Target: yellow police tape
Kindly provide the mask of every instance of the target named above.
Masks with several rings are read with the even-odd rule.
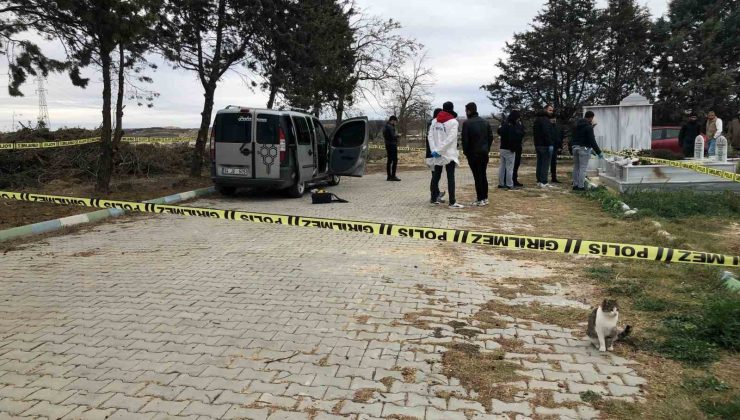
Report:
[[[406,146],[401,146],[396,150],[400,151],[419,152],[426,152],[426,148],[421,148]],[[370,144],[369,147],[371,149],[381,150],[385,150],[385,146],[377,144]],[[488,156],[496,158],[500,157],[500,152],[490,152]],[[537,154],[522,154],[521,157],[526,158],[535,158]],[[560,155],[557,159],[572,159],[572,156]]]
[[[729,181],[740,182],[740,174],[704,166],[699,163],[680,161],[675,161],[649,157],[638,156],[639,160],[644,160],[652,163],[674,167],[688,169],[703,174],[719,177]],[[616,156],[625,157],[625,155],[617,152],[608,151],[604,151],[604,154]]]
[[[651,246],[572,239],[563,239],[502,234],[458,229],[444,229],[383,223],[298,216],[166,205],[126,201],[96,199],[11,192],[0,191],[0,199],[100,208],[113,208],[144,213],[171,214],[207,218],[314,228],[351,232],[458,243],[472,244],[516,250],[527,250],[569,254],[635,259],[669,263],[680,263],[736,267],[740,266],[740,256],[735,256]]]
[[[96,143],[100,142],[100,138],[86,138],[73,140],[46,142],[27,142],[5,143],[0,143],[0,150],[16,150],[39,149],[66,147]],[[122,142],[134,144],[161,144],[184,143],[188,143],[195,140],[194,138],[161,138],[139,137],[123,137]]]

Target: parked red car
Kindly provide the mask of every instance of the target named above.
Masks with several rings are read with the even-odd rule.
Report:
[[[679,139],[680,127],[674,126],[657,126],[652,128],[652,138],[651,147],[654,151],[658,149],[669,150],[678,154],[682,154],[682,149],[679,143]]]

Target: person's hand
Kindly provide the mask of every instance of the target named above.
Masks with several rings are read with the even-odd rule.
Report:
[[[434,158],[440,158],[441,156],[437,151],[433,151],[431,155]]]
[[[603,153],[599,153],[598,156],[599,159],[604,159],[604,157]]]

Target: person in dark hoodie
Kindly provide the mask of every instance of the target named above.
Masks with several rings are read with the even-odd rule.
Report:
[[[514,170],[517,153],[517,151],[521,151],[523,138],[525,133],[524,127],[521,121],[521,116],[519,110],[512,110],[506,120],[499,128],[498,133],[501,138],[500,153],[499,183],[497,188],[504,189],[509,189],[520,188],[515,185],[514,179]]]
[[[562,152],[562,150],[566,133],[564,129],[558,125],[557,120],[554,116],[551,120],[552,138],[555,140],[553,152],[551,158],[550,167],[551,177],[550,182],[553,184],[561,184],[557,176],[557,165],[558,157]]]
[[[689,119],[687,123],[683,125],[679,133],[679,141],[684,157],[691,158],[689,157],[694,157],[695,143],[695,139],[701,134],[702,126],[699,122],[697,114],[693,112],[689,115]]]
[[[585,178],[591,154],[594,153],[601,159],[603,155],[601,150],[595,139],[594,130],[594,113],[591,111],[587,111],[583,118],[577,121],[574,134],[572,139],[574,163],[573,178],[573,191],[585,191]]]
[[[537,158],[536,171],[537,185],[541,188],[547,188],[551,187],[548,180],[551,158],[554,150],[555,140],[553,137],[553,130],[551,120],[554,114],[554,108],[550,105],[546,105],[543,111],[536,119],[533,126],[534,132],[534,140]]]
[[[398,161],[398,136],[396,130],[396,124],[398,123],[398,119],[395,115],[390,117],[386,125],[383,130],[383,134],[387,156],[387,181],[402,181],[396,176],[396,172]]]
[[[523,188],[524,184],[520,183],[518,177],[518,173],[521,163],[523,152],[523,140],[519,143],[518,147],[515,151],[515,157],[513,171],[512,175],[513,179],[514,188]],[[517,124],[522,125],[522,133],[524,133],[524,128],[523,124],[521,120],[521,112],[519,109],[515,109],[512,111],[516,111],[520,117]]]
[[[465,108],[467,120],[463,122],[462,129],[462,145],[463,151],[467,159],[474,178],[477,198],[472,206],[487,206],[489,202],[488,198],[489,186],[487,178],[487,169],[489,161],[489,154],[493,140],[493,131],[489,123],[484,119],[480,117],[477,111],[477,105],[471,102],[467,104]]]

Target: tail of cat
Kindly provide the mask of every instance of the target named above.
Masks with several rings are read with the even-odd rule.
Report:
[[[617,339],[617,340],[621,341],[622,340],[629,336],[632,330],[632,326],[628,325],[624,328],[624,330],[619,333]]]

